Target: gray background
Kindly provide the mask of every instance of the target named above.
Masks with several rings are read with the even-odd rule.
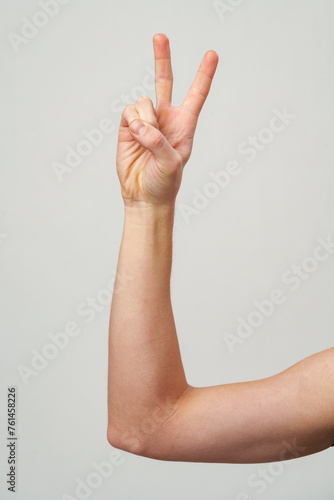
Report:
[[[277,373],[305,357],[332,346],[334,254],[301,280],[297,291],[282,281],[282,274],[312,255],[319,238],[334,237],[333,212],[333,26],[334,3],[327,0],[225,0],[225,15],[220,15],[213,1],[107,1],[69,0],[53,18],[38,14],[42,9],[37,1],[0,2],[2,75],[1,84],[1,115],[2,125],[0,235],[1,283],[1,443],[0,499],[14,498],[6,490],[6,390],[10,384],[18,387],[18,489],[15,498],[25,500],[81,498],[74,492],[79,480],[97,480],[98,487],[86,491],[86,499],[201,499],[252,500],[258,498],[274,500],[332,500],[334,449],[267,468],[270,479],[262,488],[249,484],[262,466],[256,464],[240,465],[157,462],[120,451],[112,475],[99,481],[93,463],[106,461],[113,450],[106,441],[107,341],[111,293],[105,290],[113,284],[123,224],[123,207],[115,165],[117,130],[126,95],[134,102],[143,93],[155,100],[150,69],[154,68],[152,38],[155,33],[165,32],[170,40],[174,78],[173,104],[180,105],[206,50],[217,50],[220,60],[211,92],[199,119],[192,156],[186,167],[177,202],[172,281],[172,300],[186,374],[191,385],[203,386],[257,379]],[[278,287],[287,299],[231,353],[222,334],[235,333],[238,317],[247,318],[257,300],[264,300]],[[54,162],[64,163],[67,147],[76,148],[85,130],[95,129],[107,117],[115,126],[71,172],[64,173],[61,183],[55,174]],[[224,171],[229,160],[238,160],[242,172],[186,222],[180,205],[193,206],[194,192],[208,190],[209,172]],[[62,332],[68,322],[75,322],[81,332],[24,383],[17,367],[32,367],[33,349],[40,353],[50,341],[50,333]],[[270,123],[274,109],[285,109],[296,117],[251,161],[237,148],[250,136],[257,136]],[[21,35],[25,19],[46,25],[15,47],[8,34]],[[99,300],[99,311],[87,313],[89,297]]]

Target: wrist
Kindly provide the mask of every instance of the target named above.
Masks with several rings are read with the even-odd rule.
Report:
[[[124,202],[124,216],[126,222],[131,222],[139,226],[146,226],[157,225],[161,227],[166,227],[173,226],[175,211],[175,201],[164,204],[151,204],[144,202]]]

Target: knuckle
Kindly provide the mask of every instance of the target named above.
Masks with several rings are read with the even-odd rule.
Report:
[[[165,144],[165,140],[164,136],[160,133],[156,135],[152,138],[152,145],[154,148],[155,149],[161,149],[163,148]]]
[[[150,98],[147,96],[142,96],[138,98],[136,102],[136,104],[143,102],[152,102]]]
[[[169,84],[173,82],[173,77],[171,76],[161,76],[157,75],[156,77],[155,75],[155,83],[163,85],[165,84]]]
[[[192,85],[192,90],[193,94],[199,95],[200,96],[204,98],[207,96],[207,93],[201,89],[197,87],[193,86]]]
[[[177,155],[175,161],[175,167],[178,169],[184,166],[184,161],[181,155],[182,154],[177,153]]]
[[[135,109],[133,104],[129,104],[124,108],[123,113],[124,116],[129,115],[129,113]]]
[[[180,168],[184,166],[184,163],[182,158],[181,155],[177,154],[175,156],[174,154],[173,160],[171,163],[171,168],[172,172],[176,172],[180,170]]]

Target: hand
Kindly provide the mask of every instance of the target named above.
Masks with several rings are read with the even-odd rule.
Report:
[[[150,98],[144,96],[139,98],[134,105],[129,105],[124,109],[120,124],[116,160],[117,172],[121,185],[121,193],[126,206],[144,206],[173,204],[181,183],[183,169],[191,154],[193,139],[199,114],[208,94],[218,62],[218,54],[214,51],[208,51],[204,56],[195,79],[186,96],[181,106],[172,106],[171,102],[173,79],[168,38],[163,34],[158,34],[153,37],[155,64],[156,109]]]

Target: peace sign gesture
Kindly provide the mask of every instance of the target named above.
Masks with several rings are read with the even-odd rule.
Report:
[[[171,105],[173,80],[169,43],[168,38],[163,34],[156,34],[153,38],[155,61],[155,77],[156,105],[155,109],[150,98],[144,96],[139,98],[136,103],[126,106],[123,112],[120,124],[116,158],[117,172],[121,185],[122,196],[125,204],[132,206],[162,205],[173,204],[181,183],[183,169],[191,154],[193,139],[199,114],[209,92],[211,84],[218,62],[218,56],[216,52],[211,50],[204,55],[196,76],[181,106],[176,107]]]

